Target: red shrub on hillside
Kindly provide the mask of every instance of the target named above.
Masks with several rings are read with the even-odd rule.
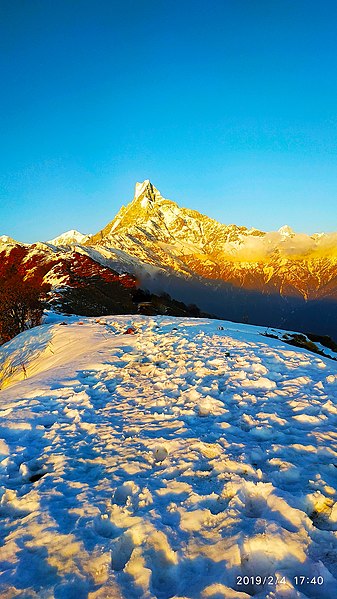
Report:
[[[24,280],[23,275],[19,273],[14,264],[7,271],[6,276],[1,276],[0,281],[0,341],[3,343],[11,339],[22,331],[40,324],[43,312],[43,299],[50,287],[43,284],[37,279]]]

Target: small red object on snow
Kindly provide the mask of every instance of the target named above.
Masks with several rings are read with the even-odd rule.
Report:
[[[135,334],[136,332],[136,331],[133,327],[129,327],[123,334]]]

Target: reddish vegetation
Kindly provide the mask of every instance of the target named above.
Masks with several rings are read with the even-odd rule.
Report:
[[[17,272],[13,264],[8,273],[7,277],[1,277],[0,282],[0,339],[1,343],[8,341],[28,328],[34,327],[40,324],[43,312],[46,295],[50,288],[48,285],[39,283],[37,279],[25,280],[23,276]]]
[[[39,324],[41,319],[48,292],[52,289],[52,293],[48,299],[51,304],[65,311],[91,315],[126,310],[133,311],[132,294],[136,287],[136,279],[128,274],[119,274],[95,261],[91,257],[76,251],[64,253],[48,248],[40,247],[35,244],[29,247],[17,245],[0,252],[0,342],[7,341],[27,328]]]
[[[119,282],[123,287],[131,289],[136,287],[136,281],[131,275],[120,275],[108,268],[101,265],[93,260],[89,257],[74,251],[71,261],[63,259],[59,260],[57,264],[53,266],[53,274],[58,278],[67,277],[67,284],[72,287],[81,287],[86,284],[88,279],[97,277],[106,282]]]
[[[42,284],[45,276],[50,273],[55,281],[56,285],[60,284],[69,286],[75,288],[79,288],[88,284],[88,279],[99,279],[106,282],[119,282],[121,286],[128,289],[132,289],[136,288],[136,279],[128,274],[120,275],[107,267],[105,267],[96,262],[88,256],[75,251],[66,258],[57,252],[38,252],[34,245],[29,248],[17,245],[9,251],[0,252],[0,276],[1,280],[6,280],[11,276],[14,271],[23,276],[27,280],[33,281],[37,284]]]

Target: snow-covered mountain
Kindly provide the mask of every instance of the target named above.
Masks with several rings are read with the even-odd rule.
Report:
[[[103,229],[89,238],[73,230],[43,244],[1,244],[0,249],[3,264],[11,260],[18,248],[24,248],[26,255],[24,262],[29,269],[36,260],[54,265],[43,274],[54,287],[67,283],[68,276],[62,265],[76,263],[77,273],[85,261],[84,278],[86,270],[109,269],[120,275],[127,273],[136,280],[138,285],[155,293],[168,292],[171,296],[188,304],[197,304],[203,311],[233,320],[293,329],[337,337],[337,233],[307,235],[295,232],[286,224],[277,231],[265,232],[231,224],[222,224],[194,210],[179,207],[175,202],[164,198],[149,180],[137,184],[133,201],[122,207],[113,220]]]
[[[83,314],[125,313],[134,311],[133,294],[136,289],[137,282],[135,277],[122,270],[118,271],[114,270],[112,263],[108,266],[104,265],[104,260],[98,261],[92,258],[90,250],[79,246],[57,246],[45,243],[27,244],[20,244],[16,243],[0,246],[0,281],[11,280],[13,269],[26,279],[34,281],[38,285],[45,283],[51,287],[49,298],[52,306],[58,309]]]
[[[141,284],[137,276],[137,272],[146,272],[151,273],[151,269],[136,259],[118,250],[98,251],[94,248],[73,244],[56,246],[49,243],[21,244],[6,244],[0,248],[0,282],[10,280],[14,271],[38,285],[45,284],[50,287],[47,297],[49,306],[58,311],[92,316],[97,315],[134,313],[138,311],[154,314],[167,314],[179,316],[197,316],[200,312],[195,305],[189,306],[161,292],[155,294],[141,288]],[[210,314],[204,311],[205,317]]]
[[[78,244],[84,244],[91,236],[90,234],[86,235],[81,233],[78,231],[73,229],[66,232],[46,242],[58,246],[64,246]]]
[[[306,300],[327,297],[337,300],[337,233],[310,236],[296,233],[287,225],[274,232],[268,233],[235,225],[224,225],[196,211],[179,207],[176,203],[163,198],[158,190],[147,180],[137,184],[134,199],[129,205],[123,206],[115,218],[101,231],[88,240],[87,245],[105,246],[118,248],[139,259],[160,268],[171,267],[175,272],[190,276],[198,275],[206,279],[224,281],[238,287],[270,294],[278,293],[283,296],[300,296]]]
[[[17,241],[7,235],[1,235],[0,238],[0,246],[3,245],[14,245],[18,243]]]
[[[1,562],[0,597],[151,599],[178,597],[182,599],[248,599],[253,596],[262,599],[336,599],[337,580],[337,493],[336,464],[337,363],[264,336],[265,329],[211,320],[119,316],[97,319],[73,317],[53,321],[23,333],[0,348],[1,391],[0,468]],[[123,335],[132,324],[137,332],[133,335]]]
[[[165,199],[149,181],[137,184],[134,199],[130,204],[123,206],[117,215],[105,228],[89,239],[86,245],[93,247],[98,251],[116,248],[158,271],[159,285],[185,301],[196,301],[202,308],[222,317],[276,326],[337,335],[337,233],[308,235],[294,232],[288,224],[273,232],[265,232],[231,224],[224,225],[196,211],[179,207],[175,202]],[[155,284],[156,276],[145,281],[148,286]]]
[[[290,237],[294,237],[295,235],[295,233],[293,229],[288,225],[282,225],[278,230],[278,231],[282,236],[284,238]]]
[[[249,231],[244,227],[233,225],[222,225],[215,220],[190,209],[180,208],[175,202],[165,199],[148,179],[141,183],[137,183],[133,201],[128,206],[123,206],[114,219],[102,230],[88,240],[88,245],[114,245],[144,260],[152,262],[159,266],[166,265],[172,265],[177,271],[190,272],[190,267],[185,262],[184,257],[202,254],[206,257],[210,257],[214,252],[223,252],[226,243],[237,242],[243,237],[250,235],[254,237],[264,234],[256,229]]]

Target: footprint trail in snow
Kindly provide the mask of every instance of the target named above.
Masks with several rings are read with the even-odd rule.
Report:
[[[330,360],[261,336],[262,328],[219,321],[165,317],[121,316],[100,319],[71,317],[66,327],[54,322],[23,334],[1,348],[0,360],[25,353],[27,378],[16,371],[0,392],[0,522],[0,597],[44,598],[192,598],[337,598],[337,364]],[[122,334],[132,323],[138,331],[134,336]]]

